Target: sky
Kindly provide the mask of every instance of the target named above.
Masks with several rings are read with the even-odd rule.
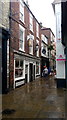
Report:
[[[42,25],[45,27],[51,28],[54,33],[55,34],[56,34],[55,31],[56,31],[55,24],[55,17],[52,5],[51,3],[55,0],[28,0],[29,6],[35,17],[36,17],[39,22],[42,22]]]

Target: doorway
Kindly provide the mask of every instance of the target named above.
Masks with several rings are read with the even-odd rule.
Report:
[[[29,82],[28,81],[28,65],[25,65],[25,83]]]
[[[33,64],[31,62],[29,65],[29,80],[30,82],[33,81]]]
[[[33,71],[33,80],[35,80],[35,66],[34,64]]]

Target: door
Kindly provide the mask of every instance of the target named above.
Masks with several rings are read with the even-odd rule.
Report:
[[[30,82],[33,81],[33,64],[31,62],[29,65],[29,80]]]
[[[25,83],[29,82],[28,81],[28,65],[25,65]]]
[[[33,72],[33,80],[35,80],[35,64],[33,68],[34,69]]]

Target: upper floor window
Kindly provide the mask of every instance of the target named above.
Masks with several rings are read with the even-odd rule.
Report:
[[[30,30],[33,31],[33,17],[31,13],[30,14]]]
[[[29,37],[30,35],[29,44],[29,54],[33,54],[33,44],[34,36],[30,34]]]
[[[19,49],[23,51],[24,51],[24,30],[25,30],[20,24],[19,27]]]
[[[39,25],[40,24],[36,23],[36,36],[39,37]]]
[[[42,34],[41,37],[42,41],[46,43],[47,44],[48,44],[48,40],[46,36]]]
[[[23,23],[24,21],[24,5],[22,0],[20,0],[20,19]]]
[[[42,47],[41,51],[41,55],[45,55],[48,56],[48,50],[47,46],[43,41],[42,44],[41,49]]]
[[[39,40],[36,40],[36,45],[37,49],[36,50],[36,56],[39,57]]]

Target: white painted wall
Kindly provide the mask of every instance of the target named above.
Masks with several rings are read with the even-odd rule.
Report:
[[[61,38],[62,40],[61,35],[61,3],[57,4],[55,4],[55,8],[56,22],[56,58],[57,60],[58,58],[58,56],[62,55],[65,60],[64,50],[64,47],[62,43],[61,42]],[[56,78],[59,78],[64,79],[65,77],[65,61],[58,61],[56,60],[56,70],[57,74],[56,73]]]

